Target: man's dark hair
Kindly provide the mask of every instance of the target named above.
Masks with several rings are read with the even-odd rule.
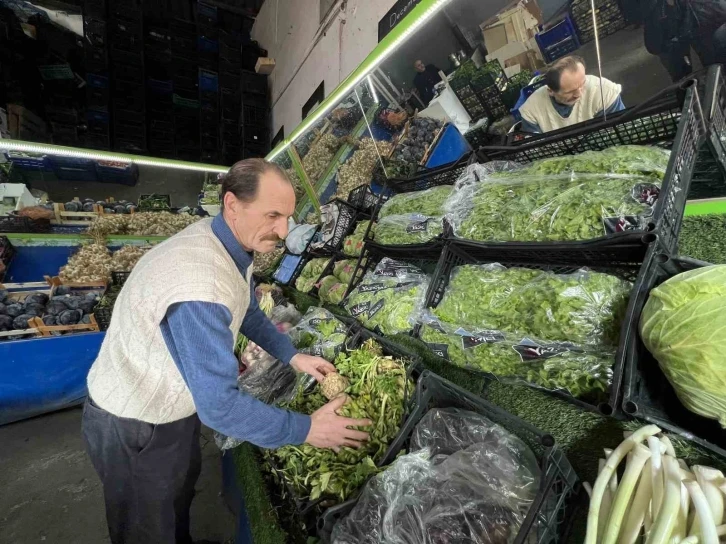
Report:
[[[223,178],[221,193],[221,202],[223,207],[224,197],[227,192],[231,192],[240,200],[244,202],[250,202],[255,199],[258,191],[260,178],[264,174],[271,171],[277,174],[286,181],[291,182],[284,170],[277,165],[273,163],[260,158],[253,158],[240,161],[234,164]]]
[[[550,66],[545,74],[544,80],[546,85],[553,91],[558,92],[561,87],[561,76],[564,71],[572,71],[576,70],[579,64],[586,68],[585,60],[581,57],[576,55],[570,55],[559,59]]]

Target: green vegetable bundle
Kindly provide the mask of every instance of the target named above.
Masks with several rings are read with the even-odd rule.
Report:
[[[465,184],[447,203],[457,236],[478,241],[571,241],[591,239],[626,230],[644,229],[652,213],[652,207],[657,198],[660,187],[649,178],[606,174],[584,174],[551,176],[533,175],[529,169],[522,172],[490,175],[483,180]]]
[[[326,276],[320,283],[318,294],[321,301],[333,304],[339,304],[343,300],[349,284],[340,282],[339,279],[332,275],[330,276]]]
[[[380,471],[376,465],[384,456],[390,443],[397,435],[404,416],[406,394],[412,387],[403,362],[382,356],[379,346],[369,340],[359,349],[337,357],[336,366],[340,374],[349,379],[350,385],[346,392],[350,399],[339,412],[344,417],[371,419],[373,426],[364,430],[370,433],[370,440],[359,449],[343,447],[338,454],[330,449],[321,449],[305,444],[301,446],[287,446],[267,453],[274,459],[275,473],[295,490],[301,498],[317,499],[321,497],[330,497],[342,501],[350,497],[373,475]],[[327,403],[318,386],[314,393],[306,395],[301,391],[288,407],[294,411],[310,414]]]
[[[453,186],[444,185],[431,188],[426,190],[399,194],[392,197],[381,207],[378,218],[382,218],[393,215],[401,215],[415,213],[431,216],[439,216],[443,214],[444,204],[451,195],[453,191]]]
[[[423,307],[424,300],[429,284],[429,278],[421,271],[413,267],[385,258],[378,265],[374,271],[366,274],[361,282],[350,294],[345,303],[346,310],[367,328],[373,330],[377,329],[383,334],[390,335],[410,331],[415,323],[416,317]]]
[[[353,233],[345,238],[343,245],[343,253],[346,255],[355,257],[360,256],[363,248],[365,235],[370,221],[361,221],[356,227]]]
[[[443,233],[442,217],[434,217],[413,213],[402,215],[391,215],[381,219],[376,223],[374,238],[377,243],[384,245],[406,245],[426,243],[434,239]]]
[[[342,260],[335,263],[333,270],[333,274],[341,283],[349,284],[353,276],[357,263],[357,259],[351,259],[347,260]]]
[[[568,342],[552,342],[496,330],[466,329],[440,321],[436,317],[425,313],[422,317],[421,338],[434,353],[458,366],[493,374],[499,378],[518,382],[522,381],[550,390],[563,390],[575,397],[597,400],[607,393],[612,379],[612,367],[614,360],[614,352],[601,350],[597,348],[578,346]]]
[[[640,323],[640,332],[644,344],[657,360],[661,369],[686,408],[705,417],[718,420],[722,427],[726,427],[726,314],[726,265],[716,265],[701,268],[677,275],[652,290],[643,310]]]
[[[347,334],[347,327],[324,308],[316,307],[310,307],[299,323],[287,332],[296,348],[302,353],[320,356],[329,361],[333,361],[344,348]]]
[[[620,325],[626,309],[632,284],[613,276],[583,269],[571,274],[561,274],[521,268],[507,268],[498,264],[468,265],[455,268],[444,296],[434,312],[442,321],[454,325],[474,328],[499,330],[522,335],[529,335],[549,341],[564,341],[582,345],[613,347],[618,345]]]
[[[306,263],[300,275],[296,281],[296,288],[303,293],[307,293],[311,291],[330,261],[329,257],[311,259],[311,260]]]

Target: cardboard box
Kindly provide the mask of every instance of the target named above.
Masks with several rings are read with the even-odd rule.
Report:
[[[276,63],[274,58],[264,57],[259,57],[256,64],[255,70],[258,74],[262,74],[267,75],[271,74],[275,67]]]
[[[498,24],[484,29],[483,28],[482,33],[487,51],[493,52],[508,44],[508,39],[505,24]]]
[[[47,141],[47,126],[45,121],[31,111],[22,106],[15,104],[8,104],[8,122],[11,139],[35,141]]]

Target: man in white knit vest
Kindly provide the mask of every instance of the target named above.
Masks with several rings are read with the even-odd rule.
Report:
[[[189,511],[201,465],[200,422],[228,436],[269,448],[306,442],[321,448],[358,447],[369,435],[353,428],[370,426],[369,420],[347,419],[335,414],[345,399],[336,399],[310,416],[275,408],[237,390],[238,362],[233,352],[238,330],[281,361],[320,380],[335,367],[324,359],[297,353],[288,336],[278,332],[257,305],[252,278],[252,252],[270,253],[287,234],[287,222],[295,208],[294,190],[282,169],[259,158],[235,163],[222,183],[223,212],[213,219],[203,219],[150,250],[136,265],[116,300],[112,319],[98,356],[88,375],[89,396],[84,408],[82,430],[89,455],[103,485],[110,536],[112,544],[190,544]]]
[[[522,131],[539,133],[548,132],[586,121],[602,115],[614,113],[625,108],[621,98],[621,86],[606,79],[586,74],[585,62],[581,57],[572,55],[559,59],[550,66],[545,75],[545,85],[536,90],[519,109],[522,120]],[[602,83],[602,94],[600,87]]]

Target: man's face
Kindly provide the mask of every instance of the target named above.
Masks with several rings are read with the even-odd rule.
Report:
[[[586,75],[584,66],[578,63],[576,70],[565,70],[561,75],[559,92],[550,90],[551,95],[560,104],[572,106],[579,101],[583,94],[586,82]]]
[[[420,73],[422,73],[424,72],[426,68],[424,64],[421,60],[419,60],[415,62],[414,66],[416,70]]]
[[[224,200],[225,215],[237,239],[246,250],[267,253],[274,250],[278,242],[286,237],[288,233],[288,218],[293,215],[295,208],[295,195],[291,184],[273,171],[269,170],[261,176],[257,193],[255,200],[248,203],[240,201],[230,192],[226,193]]]

